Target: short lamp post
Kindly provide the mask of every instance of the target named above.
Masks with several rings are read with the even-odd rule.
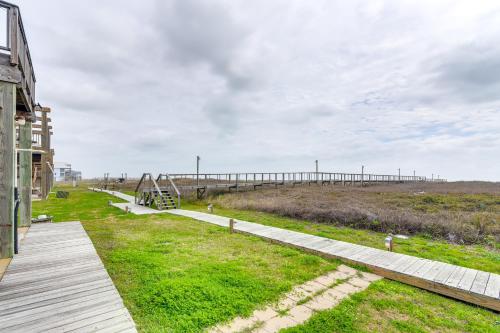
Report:
[[[393,250],[393,237],[390,235],[386,237],[384,242],[385,244],[385,248],[386,246],[387,250],[392,252]]]

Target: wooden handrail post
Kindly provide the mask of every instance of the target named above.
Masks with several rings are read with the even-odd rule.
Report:
[[[230,234],[233,234],[234,232],[234,226],[235,222],[234,219],[231,218],[229,221],[229,228]]]

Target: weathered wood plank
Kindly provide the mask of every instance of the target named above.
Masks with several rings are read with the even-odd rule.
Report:
[[[444,263],[445,267],[439,274],[438,273],[434,279],[434,282],[441,283],[443,283],[448,280],[448,278],[460,267],[449,264],[445,264]]]
[[[486,296],[498,299],[500,299],[500,275],[492,273],[491,273],[489,281],[484,293]]]
[[[13,326],[24,323],[28,320],[34,320],[47,318],[63,312],[72,311],[83,311],[101,306],[110,306],[119,305],[123,308],[123,304],[114,296],[116,295],[115,291],[109,291],[97,294],[88,295],[73,299],[47,305],[34,307],[19,311],[13,312],[7,315],[3,315],[0,319],[0,324]]]
[[[37,293],[41,291],[54,289],[54,288],[70,286],[73,285],[93,281],[97,281],[103,279],[108,279],[107,273],[98,271],[93,274],[78,275],[71,278],[56,279],[52,279],[32,284],[20,284],[6,289],[0,292],[0,300],[11,295],[26,293]]]
[[[479,270],[472,285],[470,291],[476,293],[480,294],[484,294],[484,292],[488,283],[489,278],[491,273],[480,271]]]
[[[449,286],[452,287],[456,288],[467,270],[467,268],[463,267],[458,267],[450,276],[444,283]]]
[[[469,291],[472,286],[473,283],[478,272],[478,271],[471,269],[467,268],[465,273],[462,277],[460,281],[456,287],[465,291]]]
[[[79,223],[32,225],[22,245],[26,250],[14,258],[0,284],[0,327],[10,332],[43,331],[95,331],[118,332],[124,330],[136,332],[134,324],[118,293],[83,228]],[[73,240],[75,246],[69,246]]]

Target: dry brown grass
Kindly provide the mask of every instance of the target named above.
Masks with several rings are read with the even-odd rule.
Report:
[[[252,192],[235,193],[219,196],[214,200],[223,207],[254,210],[273,213],[283,216],[325,223],[383,232],[401,233],[410,235],[421,234],[434,238],[445,239],[452,242],[469,244],[482,243],[498,244],[500,240],[500,183],[466,182],[441,184],[409,184],[370,186],[366,188],[333,186],[306,186],[291,188],[270,189]]]

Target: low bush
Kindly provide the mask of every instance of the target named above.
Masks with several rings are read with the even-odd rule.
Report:
[[[442,194],[428,193],[421,195],[415,193],[387,192],[387,185],[382,192],[373,191],[375,187],[368,189],[311,186],[305,187],[275,189],[218,196],[215,201],[223,207],[254,210],[277,214],[281,216],[309,220],[315,222],[388,233],[414,235],[418,234],[446,240],[454,243],[465,244],[500,242],[500,208],[497,194]]]

